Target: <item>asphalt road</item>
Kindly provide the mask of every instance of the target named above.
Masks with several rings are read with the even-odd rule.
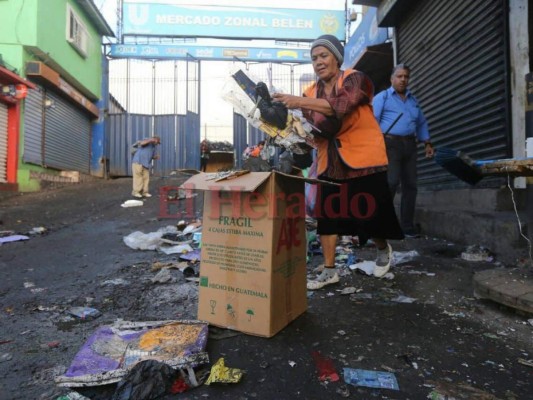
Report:
[[[513,399],[528,400],[533,398],[533,367],[522,361],[533,359],[532,317],[473,297],[472,276],[478,270],[510,267],[496,262],[470,262],[460,258],[463,247],[434,238],[422,238],[393,242],[394,250],[403,253],[414,250],[420,255],[393,267],[394,279],[381,280],[344,268],[341,282],[310,294],[308,310],[279,333],[269,339],[211,328],[207,348],[212,363],[223,356],[227,366],[244,370],[240,383],[205,385],[178,395],[169,395],[164,399],[258,399],[262,400],[351,398],[358,399],[409,399],[444,398],[437,395],[468,399]],[[0,399],[56,399],[70,390],[57,387],[53,378],[63,373],[87,338],[99,327],[117,320],[144,321],[196,318],[198,293],[196,283],[187,281],[179,270],[172,270],[172,282],[154,283],[153,263],[175,261],[177,256],[151,251],[132,250],[124,244],[123,238],[135,231],[150,232],[201,213],[201,196],[195,197],[192,215],[184,205],[173,210],[173,218],[162,218],[159,195],[147,200],[142,207],[122,208],[120,204],[129,199],[131,179],[121,179],[89,182],[36,193],[4,197],[0,204],[1,230],[24,234],[33,228],[44,227],[47,233],[32,235],[29,240],[0,245]],[[343,368],[391,372],[396,377],[400,390],[379,389],[350,385],[343,383]],[[331,362],[340,379],[336,382],[320,382],[316,358],[317,353]],[[76,306],[91,306],[103,314],[96,319],[84,321],[70,317],[67,310]],[[115,385],[78,390],[90,399],[111,399]],[[184,175],[152,180],[153,194],[162,186],[176,186],[183,181]],[[358,259],[373,260],[375,249],[368,246],[353,249]],[[400,295],[415,299],[411,304],[394,301]],[[321,262],[321,255],[315,255],[309,265],[309,270]],[[341,289],[354,287],[354,294],[341,294]]]

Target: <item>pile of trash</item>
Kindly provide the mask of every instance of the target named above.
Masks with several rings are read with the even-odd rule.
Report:
[[[272,100],[269,93],[277,90],[272,87],[268,88],[265,83],[250,77],[241,70],[237,70],[226,81],[223,88],[222,97],[231,104],[236,112],[245,118],[251,125],[267,134],[272,140],[273,144],[291,151],[296,154],[307,154],[315,147],[313,141],[313,130],[317,131],[304,117],[302,111],[297,109],[288,109],[282,104]]]
[[[234,151],[234,145],[231,143],[227,141],[212,141],[208,140],[209,147],[211,151],[232,152]]]
[[[61,387],[74,388],[93,387],[117,383],[112,400],[146,400],[159,398],[164,395],[181,393],[200,386],[215,383],[238,383],[244,372],[238,369],[226,367],[222,357],[209,368],[210,361],[206,348],[208,336],[208,324],[202,321],[192,320],[180,320],[141,322],[119,321],[113,324],[99,327],[87,340],[74,358],[70,366],[64,374],[55,377],[56,384]],[[56,400],[81,399],[87,398],[74,391]]]

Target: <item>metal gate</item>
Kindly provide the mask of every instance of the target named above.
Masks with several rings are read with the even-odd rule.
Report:
[[[452,0],[445,2],[435,2],[419,1],[414,11],[397,27],[398,41],[398,61],[408,64],[412,70],[410,87],[419,100],[428,121],[433,142],[436,147],[444,146],[463,151],[475,159],[494,159],[505,158],[510,155],[509,92],[508,78],[509,69],[505,43],[507,39],[506,14],[506,0]],[[421,150],[419,160],[419,183],[431,188],[464,186],[458,180],[431,161],[424,158]],[[488,186],[496,185],[499,180],[484,179],[481,184]]]
[[[106,119],[106,130],[108,143],[106,147],[109,152],[109,175],[114,177],[131,175],[131,151],[133,144],[137,141],[150,136],[152,124],[152,116],[128,114],[111,114]]]
[[[131,176],[131,148],[135,141],[155,135],[161,136],[161,144],[158,149],[160,157],[153,165],[153,174],[157,176],[166,176],[173,170],[185,168],[199,169],[200,156],[199,151],[200,144],[199,87],[200,66],[198,61],[194,60],[181,61],[124,59],[115,59],[110,61],[110,101],[114,104],[113,109],[122,113],[110,114],[106,117],[107,145],[107,155],[109,166],[109,176]]]
[[[62,170],[75,170],[86,174],[90,173],[90,158],[91,120],[83,112],[55,93],[39,87],[28,93],[25,103],[25,135],[23,161]]]
[[[7,183],[7,158],[8,136],[7,132],[8,124],[8,109],[6,105],[0,102],[0,183]]]

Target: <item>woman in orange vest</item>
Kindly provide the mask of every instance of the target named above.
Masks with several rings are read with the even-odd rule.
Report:
[[[383,277],[391,267],[392,249],[387,239],[404,239],[403,233],[397,219],[387,180],[387,158],[383,135],[372,111],[373,83],[366,74],[355,70],[341,71],[344,51],[342,44],[334,35],[324,35],[312,42],[311,57],[314,71],[317,76],[316,82],[304,92],[304,97],[278,93],[272,95],[274,99],[283,103],[290,109],[300,108],[310,123],[315,127],[314,138],[317,149],[317,177],[339,185],[319,185],[314,216],[317,220],[317,229],[324,256],[324,268],[316,280],[307,282],[308,290],[314,290],[339,281],[339,277],[335,267],[335,252],[338,235],[359,236],[360,243],[372,238],[377,248],[376,266],[374,272],[375,277]]]

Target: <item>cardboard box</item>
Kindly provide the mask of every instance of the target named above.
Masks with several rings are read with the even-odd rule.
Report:
[[[198,312],[198,318],[217,326],[228,328],[254,335],[271,337],[307,310],[306,267],[307,244],[306,240],[304,179],[276,172],[251,172],[236,178],[220,181],[208,180],[209,174],[197,174],[184,183],[182,187],[205,191],[204,200]]]

